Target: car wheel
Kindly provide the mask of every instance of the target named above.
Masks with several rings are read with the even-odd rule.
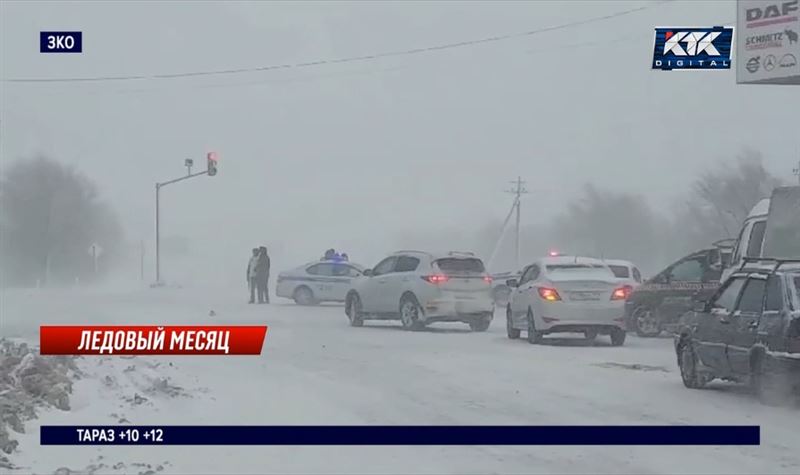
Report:
[[[623,346],[626,339],[626,332],[619,328],[615,328],[611,330],[610,337],[612,346]]]
[[[696,389],[702,388],[707,382],[706,378],[701,375],[697,370],[697,358],[692,344],[690,340],[685,340],[679,347],[679,356],[678,360],[681,376],[683,383],[687,388]]]
[[[760,402],[763,404],[771,406],[778,406],[785,405],[791,401],[793,397],[793,389],[789,378],[788,378],[769,370],[764,363],[764,356],[754,358],[754,362],[751,365],[751,384]]]
[[[532,311],[529,308],[527,316],[528,327],[527,334],[527,341],[531,344],[538,344],[542,342],[543,337],[543,333],[536,330],[535,323]]]
[[[521,332],[521,330],[514,328],[513,324],[512,313],[510,307],[507,307],[506,312],[506,323],[507,335],[509,339],[519,339]]]
[[[650,338],[659,336],[661,332],[660,324],[655,313],[652,308],[644,306],[640,306],[633,312],[633,322],[637,336],[645,338]]]
[[[351,294],[348,298],[346,306],[346,312],[351,326],[356,327],[362,327],[364,323],[362,305],[360,298],[358,294]]]
[[[313,293],[310,288],[305,286],[301,286],[296,289],[293,297],[296,304],[305,306],[310,305],[314,305],[316,302]]]
[[[400,316],[403,329],[415,331],[422,329],[424,325],[419,318],[422,312],[419,304],[416,298],[412,295],[406,295],[401,299],[400,306]]]
[[[471,330],[477,332],[483,332],[487,331],[490,326],[493,317],[493,313],[487,312],[479,318],[469,323]]]

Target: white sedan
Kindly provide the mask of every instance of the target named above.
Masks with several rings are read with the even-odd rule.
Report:
[[[292,299],[299,305],[311,305],[326,301],[343,302],[348,291],[351,287],[351,280],[363,274],[364,266],[350,262],[339,260],[322,260],[309,263],[287,271],[281,272],[277,279],[276,296]]]
[[[619,346],[625,343],[625,330],[624,304],[631,287],[620,283],[608,267],[598,264],[598,259],[570,256],[543,257],[525,268],[519,280],[509,280],[508,285],[513,289],[507,307],[507,334],[510,339],[519,338],[522,331],[526,331],[529,343],[539,343],[547,333],[583,333],[587,339],[593,339],[599,334],[610,334],[612,345]]]

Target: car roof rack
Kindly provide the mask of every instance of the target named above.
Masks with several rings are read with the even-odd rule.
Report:
[[[760,257],[743,257],[743,262],[739,270],[744,270],[745,266],[749,263],[761,263],[765,261],[768,263],[774,263],[773,268],[769,272],[773,273],[777,271],[782,265],[787,264],[800,264],[800,258],[782,258]]]

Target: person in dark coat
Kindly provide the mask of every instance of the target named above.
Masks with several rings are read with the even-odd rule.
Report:
[[[331,260],[335,258],[336,253],[334,249],[328,249],[325,253],[323,259],[324,260]]]
[[[256,284],[256,265],[258,261],[260,252],[258,248],[252,248],[252,255],[248,263],[247,270],[246,278],[249,285],[250,294],[250,298],[249,303],[252,304],[255,302]]]
[[[258,303],[269,303],[268,284],[270,269],[270,259],[267,252],[267,248],[262,245],[259,249],[259,254],[255,269],[255,276],[258,298]]]

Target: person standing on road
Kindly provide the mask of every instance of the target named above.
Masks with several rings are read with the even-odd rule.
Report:
[[[259,255],[259,248],[252,248],[252,255],[248,262],[246,278],[249,286],[250,294],[250,298],[249,303],[252,304],[255,302],[256,286],[256,265],[258,261]]]
[[[258,303],[269,303],[268,284],[270,269],[270,259],[267,252],[267,248],[263,246],[260,246],[257,261],[255,268],[255,276],[258,298]]]

